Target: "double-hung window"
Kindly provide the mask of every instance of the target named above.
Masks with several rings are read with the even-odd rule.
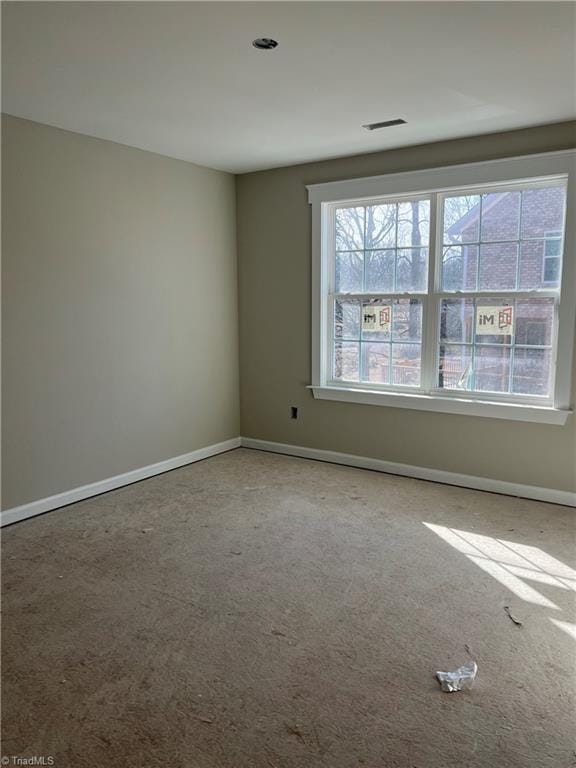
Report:
[[[550,155],[309,187],[314,219],[313,386],[315,397],[564,424],[570,407],[570,360],[572,355],[575,298],[573,224],[566,205],[573,181],[574,156],[571,152]]]
[[[329,293],[328,319],[333,319],[329,333],[332,382],[362,382],[375,387],[413,388],[421,385],[423,299],[427,290],[430,208],[430,198],[413,197],[409,199],[382,199],[359,206],[338,206],[333,209],[334,221],[333,273],[333,286]]]

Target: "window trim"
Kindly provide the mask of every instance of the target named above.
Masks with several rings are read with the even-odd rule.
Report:
[[[571,376],[576,310],[576,292],[568,289],[576,283],[576,242],[573,210],[575,211],[576,150],[563,151],[363,178],[307,186],[309,203],[312,207],[312,380],[310,387],[316,398],[370,404],[557,424],[565,423],[571,411]],[[332,230],[327,224],[337,204],[355,203],[366,204],[381,197],[400,198],[431,195],[429,259],[436,247],[439,212],[436,202],[444,195],[465,190],[482,191],[483,186],[492,191],[512,185],[519,187],[547,186],[560,178],[567,184],[564,254],[558,316],[556,320],[556,360],[553,397],[550,401],[540,398],[515,396],[513,400],[496,395],[429,388],[429,393],[397,387],[392,391],[375,390],[364,382],[336,383],[327,376],[328,312],[329,265]],[[423,300],[423,324],[435,323],[436,304],[441,295],[431,290],[436,284],[441,260],[436,258],[435,270],[429,269],[428,294],[406,293],[405,296],[421,296]],[[437,353],[432,334],[425,334],[422,341],[423,385],[426,371],[433,376],[434,368],[424,363]],[[486,291],[488,295],[545,297],[556,292],[545,288],[516,294],[512,291]],[[479,293],[457,291],[445,293],[451,297],[478,297]]]

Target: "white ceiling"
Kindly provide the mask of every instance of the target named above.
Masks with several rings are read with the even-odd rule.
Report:
[[[236,173],[308,161],[570,119],[576,117],[576,5],[571,2],[414,3],[360,2],[103,3],[95,2],[3,2],[3,111],[14,115]],[[398,117],[408,120],[408,125],[371,132],[362,129],[362,124]],[[255,51],[250,42],[261,35],[277,38],[280,46],[272,52]]]

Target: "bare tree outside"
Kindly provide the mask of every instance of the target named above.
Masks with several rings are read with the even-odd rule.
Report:
[[[338,209],[336,213],[336,256],[335,285],[337,293],[383,293],[422,292],[426,291],[430,209],[429,200],[404,201],[367,206],[358,206]],[[342,341],[337,349],[337,361],[341,371],[356,376],[356,366],[362,367],[361,377],[380,380],[392,378],[394,383],[412,385],[419,384],[422,307],[421,301],[414,299],[392,301],[393,319],[391,332],[365,331],[362,335],[365,345],[359,348],[350,342]],[[359,322],[362,301],[336,302],[336,338],[349,339],[347,332]],[[375,342],[386,342],[388,347],[378,346]],[[381,304],[385,300],[373,300]]]

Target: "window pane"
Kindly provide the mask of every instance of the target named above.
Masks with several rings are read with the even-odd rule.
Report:
[[[335,337],[354,340],[358,340],[360,336],[360,319],[361,307],[360,302],[346,302],[337,300],[335,303]]]
[[[509,391],[510,360],[511,352],[509,347],[485,346],[476,347],[474,369],[474,389],[478,391],[495,392],[505,393]]]
[[[531,349],[516,349],[514,357],[512,385],[514,393],[543,396],[548,395],[550,387],[551,359],[551,350]]]
[[[530,240],[522,243],[520,253],[519,289],[528,289],[541,287],[543,280],[543,272],[544,266],[543,262],[544,250],[544,240]]]
[[[387,384],[390,382],[390,345],[387,343],[363,343],[363,361],[362,380],[369,382]]]
[[[465,196],[449,197],[445,198],[443,211],[444,230],[443,240],[445,244],[458,243],[479,242],[479,233],[480,195],[467,195]]]
[[[407,247],[428,246],[429,238],[430,206],[430,202],[426,200],[424,201],[411,201],[398,204],[398,228],[397,243],[398,247]]]
[[[394,274],[395,250],[385,250],[383,251],[368,251],[365,255],[366,270],[365,279],[365,290],[369,291],[386,292],[394,292]]]
[[[427,262],[428,254],[427,249],[421,248],[415,249],[402,249],[397,251],[396,274],[396,291],[425,291],[427,286]]]
[[[334,378],[340,380],[355,381],[359,381],[359,343],[340,341],[336,340],[334,346]]]
[[[335,288],[336,292],[361,292],[363,279],[363,253],[358,253],[341,252],[336,254],[335,263]]]
[[[440,349],[439,364],[439,387],[447,389],[469,389],[471,385],[471,370],[472,348],[468,346],[454,345],[441,345]]]
[[[362,327],[362,338],[371,341],[389,341],[391,332],[392,322],[392,305],[390,301],[386,302],[378,301],[379,302],[367,301],[362,304],[362,311],[361,315]]]
[[[523,191],[522,208],[522,221],[521,234],[522,238],[543,238],[547,232],[554,231],[562,232],[564,223],[564,214],[566,190],[563,186],[527,190]]]
[[[480,249],[480,259],[479,290],[503,290],[516,288],[516,278],[518,251],[517,243],[497,243],[499,244],[483,245]]]
[[[481,241],[517,240],[519,236],[519,222],[521,193],[515,191],[490,193],[482,195],[481,236]]]
[[[422,303],[414,299],[402,299],[394,302],[393,307],[393,313],[392,336],[394,341],[421,341],[422,329]]]
[[[366,208],[366,249],[380,249],[395,248],[396,242],[396,229],[397,205],[394,203],[374,206],[370,206]]]
[[[336,251],[343,251],[362,250],[364,247],[364,224],[365,216],[363,207],[355,207],[351,208],[336,209]]]
[[[530,299],[516,300],[516,315],[515,340],[516,344],[535,346],[551,346],[553,338],[554,306],[554,299],[540,299]]]
[[[471,343],[473,339],[474,307],[474,299],[446,299],[441,301],[440,318],[440,335],[441,341],[467,343]]]
[[[443,253],[442,270],[442,289],[446,291],[465,290],[476,290],[478,259],[478,246],[472,245],[466,245],[462,246],[454,246],[445,248]]]
[[[392,344],[392,383],[403,386],[419,386],[420,382],[421,352],[421,346],[416,344]]]

